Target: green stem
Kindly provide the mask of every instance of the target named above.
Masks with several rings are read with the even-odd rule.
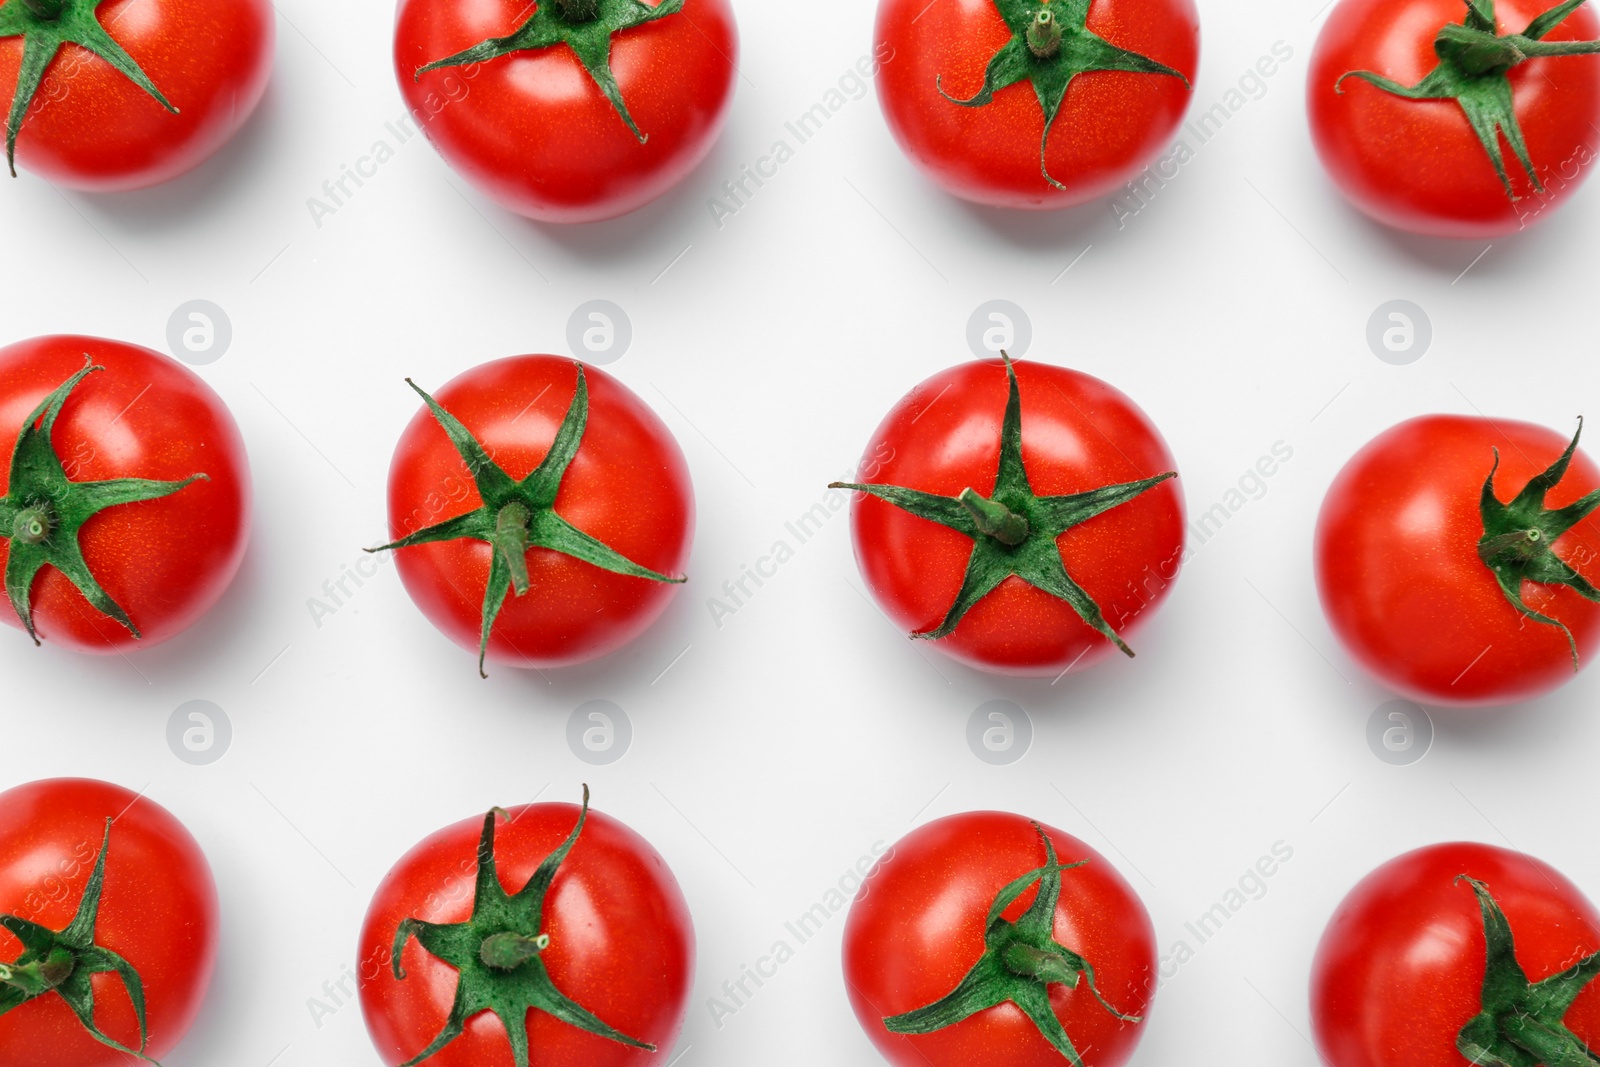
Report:
[[[552,0],[557,12],[564,21],[573,24],[589,22],[597,18],[600,12],[599,0]]]
[[[14,539],[26,544],[33,545],[44,543],[53,531],[55,524],[51,509],[46,505],[38,505],[25,509],[17,514],[14,524],[13,533]]]
[[[36,996],[56,988],[71,975],[75,967],[75,960],[71,952],[57,945],[46,958],[21,965],[0,965],[0,985],[10,986],[30,996]]]
[[[1526,563],[1541,551],[1545,544],[1542,531],[1535,527],[1523,530],[1516,530],[1485,539],[1477,546],[1480,559],[1491,566],[1503,563]]]
[[[516,595],[521,596],[528,591],[530,583],[526,561],[526,555],[529,543],[532,514],[528,507],[518,502],[511,502],[502,507],[497,517],[496,529],[491,542],[495,551],[501,556],[509,572]]]
[[[479,953],[480,960],[487,966],[500,971],[514,970],[537,956],[550,946],[550,937],[543,933],[531,938],[513,931],[504,931],[490,936],[481,943]]]
[[[957,499],[971,514],[979,531],[1009,546],[1015,547],[1026,541],[1031,530],[1026,518],[996,501],[985,498],[969,487],[962,490]]]
[[[1442,59],[1448,59],[1468,74],[1479,75],[1497,71],[1506,71],[1524,61],[1528,57],[1518,46],[1519,38],[1498,36],[1457,23],[1449,23],[1440,30],[1435,40],[1435,52]]]
[[[65,0],[22,0],[22,4],[35,17],[49,21],[54,21],[60,18],[65,6]]]
[[[1077,985],[1077,972],[1063,957],[1020,941],[1013,941],[1004,951],[1002,962],[1016,975],[1053,984]]]
[[[1036,13],[1026,32],[1027,45],[1034,56],[1041,59],[1049,59],[1060,52],[1062,37],[1062,29],[1052,10],[1047,5]]]

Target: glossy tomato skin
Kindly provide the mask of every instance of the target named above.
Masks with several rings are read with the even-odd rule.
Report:
[[[51,438],[71,482],[133,477],[170,481],[205,472],[207,478],[164,498],[108,508],[90,520],[80,532],[80,545],[92,572],[105,590],[125,610],[144,636],[138,641],[121,624],[95,609],[60,571],[47,566],[34,581],[32,606],[41,640],[81,652],[107,654],[160,644],[189,628],[217,602],[238,571],[248,540],[251,507],[249,467],[239,429],[219,396],[194,373],[173,359],[139,346],[95,337],[58,335],[26,340],[0,350],[0,479],[6,478],[21,428],[38,403],[83,368],[85,353],[106,369],[90,374],[69,396]],[[0,603],[0,619],[21,629],[21,621],[7,602]],[[0,541],[0,569],[8,557],[9,541]]]
[[[661,574],[683,575],[691,546],[694,521],[693,493],[686,461],[670,431],[638,396],[604,372],[586,365],[590,410],[586,431],[554,505],[559,516],[638,563]],[[508,596],[491,632],[488,659],[512,667],[561,667],[593,659],[613,651],[637,637],[663,612],[679,586],[611,573],[553,551],[534,548],[527,557],[531,588],[526,596]],[[468,370],[433,394],[440,404],[462,421],[512,479],[526,478],[545,457],[577,388],[573,360],[538,354],[498,360]],[[391,467],[388,496],[391,534],[395,539],[483,506],[466,466],[427,409],[421,409],[403,432]],[[485,542],[459,540],[404,548],[395,555],[407,592],[436,627],[465,649],[477,651],[492,550]]]
[[[533,1062],[543,1067],[643,1067],[669,1056],[682,1027],[692,989],[695,949],[692,919],[678,883],[662,857],[648,842],[622,823],[592,809],[578,841],[557,872],[545,904],[544,927],[552,942],[542,956],[555,987],[609,1024],[662,1050],[654,1054],[615,1043],[532,1010],[527,1017]],[[406,979],[394,979],[389,957],[399,923],[410,916],[437,923],[463,922],[472,914],[481,818],[475,816],[432,834],[403,857],[381,882],[365,918],[360,941],[359,993],[368,1030],[384,1062],[394,1067],[424,1050],[444,1025],[454,998],[458,973],[412,940],[402,956]],[[500,882],[509,894],[521,890],[542,860],[572,831],[581,810],[575,805],[548,803],[513,808],[497,825],[496,854]],[[491,1013],[469,1019],[465,1033],[426,1062],[433,1067],[512,1067],[513,1058],[503,1026]]]
[[[59,932],[72,921],[99,854],[107,818],[114,818],[95,942],[125,957],[142,976],[149,1036],[147,1054],[159,1060],[174,1049],[199,1014],[214,969],[219,926],[217,893],[211,871],[199,845],[179,821],[151,799],[108,783],[79,779],[56,779],[31,783],[0,793],[0,912],[25,918]],[[0,1017],[0,1067],[124,1067],[131,1059],[91,1038],[60,997],[46,994]],[[139,1044],[138,1017],[115,974],[94,976],[95,1021],[106,1034],[134,1048]],[[0,929],[0,960],[13,961],[23,949],[10,932]]]
[[[394,56],[401,92],[418,123],[450,165],[507,210],[544,222],[577,223],[613,218],[646,205],[682,180],[708,154],[725,120],[732,99],[738,52],[737,30],[729,0],[687,0],[678,13],[622,32],[613,37],[611,63],[622,97],[647,142],[641,144],[566,45],[521,52],[476,65],[435,70],[416,78],[418,68],[488,39],[511,33],[530,15],[530,5],[521,0],[399,0]]]
[[[1568,199],[1583,182],[1600,150],[1600,60],[1593,56],[1534,59],[1510,71],[1516,111],[1531,158],[1547,190],[1536,192],[1508,147],[1505,152],[1507,172],[1519,200],[1511,200],[1457,101],[1409,101],[1354,78],[1346,81],[1340,94],[1334,86],[1347,71],[1369,70],[1415,86],[1438,62],[1433,46],[1435,36],[1446,23],[1461,23],[1465,9],[1460,0],[1339,0],[1317,41],[1310,65],[1307,95],[1313,142],[1329,175],[1356,207],[1387,226],[1423,235],[1460,238],[1488,238],[1519,232]],[[1551,4],[1539,0],[1497,0],[1500,33],[1520,32]],[[1545,38],[1551,41],[1600,39],[1600,21],[1591,5],[1583,5]]]
[[[1546,863],[1520,853],[1479,843],[1446,843],[1422,848],[1393,859],[1366,876],[1341,902],[1324,933],[1314,958],[1310,991],[1312,1020],[1317,1047],[1329,1067],[1458,1067],[1466,1061],[1454,1044],[1459,1030],[1481,1010],[1486,954],[1483,920],[1471,887],[1454,881],[1463,873],[1486,884],[1511,924],[1517,959],[1534,983],[1557,973],[1600,948],[1600,915],[1575,885]],[[1600,993],[1593,985],[1580,993],[1565,1017],[1566,1026],[1591,1047],[1600,1039]]]
[[[909,1036],[889,1033],[881,1020],[931,1004],[951,991],[982,954],[987,911],[1004,885],[1046,863],[1045,853],[1032,821],[1014,814],[988,811],[954,815],[924,825],[896,843],[868,875],[847,917],[842,958],[847,991],[856,1017],[881,1054],[896,1067],[1058,1067],[1065,1061],[1016,1006],[1007,1002],[932,1034]],[[1085,957],[1094,966],[1100,991],[1125,1014],[1147,1016],[1157,982],[1155,932],[1139,896],[1108,861],[1073,836],[1043,825],[1064,864],[1087,859],[1086,865],[1063,874],[1054,930],[1055,941]],[[1088,1067],[1119,1067],[1130,1059],[1147,1023],[1128,1024],[1107,1013],[1082,981],[1076,990],[1051,986],[1051,1003]],[[1014,921],[1035,901],[1036,889],[1027,890],[1003,915]]]
[[[1335,476],[1318,517],[1314,554],[1318,588],[1325,615],[1352,657],[1381,681],[1416,701],[1451,705],[1508,704],[1532,698],[1560,687],[1574,677],[1570,646],[1558,628],[1528,620],[1505,599],[1494,576],[1476,555],[1483,528],[1479,505],[1481,487],[1500,451],[1500,467],[1494,478],[1497,498],[1506,502],[1562,453],[1568,441],[1548,428],[1514,421],[1454,416],[1427,416],[1402,422],[1371,441]],[[1523,598],[1529,606],[1568,625],[1576,641],[1580,664],[1586,664],[1600,650],[1600,607],[1565,587],[1523,583]],[[1600,523],[1586,518],[1553,543],[1555,554],[1589,577],[1600,571]],[[1574,457],[1564,481],[1547,496],[1547,507],[1563,507],[1600,487],[1600,469],[1580,450]]]
[[[1079,372],[1038,363],[1016,362],[1023,432],[1023,459],[1036,496],[1067,494],[1150,477],[1177,468],[1159,431],[1129,398],[1105,382]],[[994,490],[1008,386],[1000,361],[978,361],[957,366],[926,380],[900,401],[878,427],[863,456],[860,479],[954,497],[969,486],[985,496]],[[1185,519],[1182,495],[1171,479],[1127,503],[1066,532],[1058,539],[1069,575],[1097,601],[1110,625],[1129,641],[1169,592],[1183,560]],[[956,599],[972,548],[972,538],[858,493],[850,515],[856,558],[873,597],[895,623],[908,633],[933,629]],[[973,607],[953,633],[930,644],[969,666],[998,673],[1051,676],[1088,667],[1117,649],[1064,603],[1013,576]]]
[[[175,116],[103,59],[74,45],[66,45],[51,63],[17,140],[17,164],[57,185],[97,192],[137,189],[167,181],[203,162],[236,134],[255,109],[270,79],[276,24],[271,0],[109,0],[96,10],[99,21],[179,111]],[[21,37],[0,39],[0,104],[10,109],[23,50]]]
[[[876,25],[879,99],[892,134],[913,163],[948,192],[976,203],[1009,208],[1057,209],[1104,197],[1128,182],[1169,145],[1192,99],[1191,89],[1172,76],[1099,71],[1075,77],[1051,131],[1046,157],[1051,175],[1067,188],[1054,189],[1041,174],[1039,147],[1045,128],[1044,114],[1031,84],[1024,81],[997,92],[989,105],[963,108],[941,95],[939,85],[952,97],[968,99],[982,87],[988,62],[1012,37],[993,0],[880,0]],[[1185,74],[1193,83],[1199,63],[1199,15],[1192,0],[1093,0],[1086,27],[1117,46],[1143,54]]]

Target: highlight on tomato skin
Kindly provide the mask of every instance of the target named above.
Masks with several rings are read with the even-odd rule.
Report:
[[[1077,1055],[1086,1067],[1124,1067],[1143,1038],[1158,982],[1155,930],[1135,890],[1105,858],[1074,836],[1016,814],[980,810],[933,820],[899,839],[869,871],[848,913],[842,946],[843,984],[858,1022],[883,1058],[896,1067],[1071,1067]]]
[[[413,119],[450,166],[503,208],[540,222],[568,224],[604,221],[635,211],[667,193],[697,167],[715,144],[731,108],[739,58],[739,39],[730,0],[549,0],[534,6],[519,0],[399,0],[393,54],[396,77]]]
[[[1169,594],[1185,559],[1185,516],[1173,458],[1154,423],[1127,396],[1103,381],[1070,369],[1006,359],[962,363],[919,384],[891,410],[867,444],[857,481],[833,485],[855,493],[850,523],[856,559],[871,596],[903,632],[974,668],[997,673],[1054,677],[1088,668],[1108,656],[1132,657],[1141,628]]]
[[[250,471],[241,432],[224,402],[197,374],[174,359],[144,347],[102,338],[56,334],[0,347],[0,455],[5,481],[0,484],[0,567],[8,576],[8,593],[0,621],[27,631],[34,640],[89,654],[114,654],[161,644],[190,629],[215,606],[238,572],[248,543],[252,508]]]
[[[6,36],[0,36],[0,107],[9,112],[8,155],[13,141],[16,165],[58,186],[93,192],[131,191],[169,181],[200,165],[228,143],[253,115],[268,85],[274,56],[276,16],[270,0],[14,0],[6,5]],[[47,61],[31,76],[23,63],[25,43]],[[86,21],[101,28],[89,36],[78,29]],[[28,100],[24,109],[13,108],[19,92]]]
[[[157,1061],[174,1052],[202,1013],[218,952],[220,924],[216,885],[203,850],[176,817],[144,793],[89,779],[53,779],[33,782],[0,792],[0,1067],[122,1067],[138,1061],[135,1052]],[[142,1013],[129,991],[136,987],[142,992]]]
[[[1548,218],[1577,192],[1600,157],[1600,31],[1600,16],[1588,2],[1564,13],[1554,0],[1494,0],[1471,7],[1459,0],[1340,0],[1330,12],[1313,50],[1307,82],[1307,111],[1315,150],[1334,185],[1360,212],[1389,227],[1426,236],[1481,240],[1516,234]]]
[[[1600,527],[1591,514],[1600,503],[1600,468],[1580,449],[1581,428],[1570,437],[1541,426],[1499,418],[1429,415],[1405,421],[1372,439],[1342,468],[1327,491],[1317,522],[1313,555],[1318,592],[1328,623],[1353,659],[1384,684],[1420,703],[1449,706],[1504,705],[1537,698],[1571,682],[1600,652],[1600,595],[1589,582],[1600,575]]]
[[[1428,845],[1385,862],[1360,880],[1339,902],[1321,936],[1313,958],[1309,992],[1313,1035],[1320,1059],[1330,1067],[1456,1067],[1468,1063],[1580,1063],[1593,1058],[1600,1045],[1600,994],[1592,983],[1600,968],[1600,913],[1579,887],[1545,861],[1510,849],[1470,842]]]
[[[1045,211],[1086,203],[1116,192],[1168,149],[1191,103],[1199,56],[1199,16],[1193,0],[1087,0],[1083,3],[1034,4],[1016,0],[879,0],[874,37],[879,102],[892,135],[914,165],[948,193],[980,205]]]
[[[423,404],[400,437],[390,468],[388,503],[391,543],[370,551],[393,551],[407,593],[437,629],[476,656],[482,674],[490,663],[518,668],[556,668],[589,661],[616,651],[637,638],[660,617],[685,579],[696,514],[688,465],[671,431],[640,397],[611,375],[561,356],[529,355],[496,360],[471,368],[433,392],[409,382]]]

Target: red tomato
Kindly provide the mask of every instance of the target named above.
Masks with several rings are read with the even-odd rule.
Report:
[[[1509,80],[1513,102],[1511,121],[1521,130],[1529,158],[1545,189],[1536,190],[1505,132],[1499,136],[1510,188],[1498,175],[1490,155],[1456,99],[1411,100],[1356,78],[1340,79],[1353,71],[1370,71],[1405,86],[1416,86],[1441,64],[1434,39],[1447,24],[1463,25],[1463,0],[1339,0],[1320,35],[1311,62],[1307,89],[1310,124],[1317,151],[1337,186],[1361,211],[1392,227],[1429,236],[1487,238],[1519,231],[1567,199],[1585,178],[1600,148],[1600,60],[1592,57],[1532,57],[1497,77]],[[1499,33],[1521,33],[1552,4],[1546,0],[1497,0]],[[1600,20],[1586,4],[1546,35],[1547,43],[1600,38]]]
[[[1502,1040],[1536,1015],[1485,1003],[1486,964],[1520,997],[1528,984],[1550,979],[1600,948],[1600,915],[1578,889],[1553,867],[1524,854],[1481,844],[1455,843],[1429,846],[1392,859],[1365,877],[1342,901],[1325,930],[1314,959],[1311,983],[1311,1011],[1317,1046],[1328,1067],[1459,1067],[1467,1063],[1577,1063],[1584,1059],[1543,1058],[1522,1043],[1509,1041],[1495,1051],[1518,1054],[1498,1059],[1470,1058],[1457,1044],[1466,1027],[1476,1036],[1493,1029]],[[1587,987],[1590,976],[1564,984],[1576,999],[1543,1012],[1541,1021],[1554,1024],[1542,1051],[1553,1051],[1553,1028],[1564,1027],[1575,1040],[1594,1046],[1600,1039],[1600,995]],[[1485,908],[1498,909],[1509,924],[1510,938],[1495,937],[1495,953],[1490,953]],[[1484,905],[1467,878],[1479,882],[1493,906]],[[1526,974],[1520,981],[1504,965],[1512,959]],[[1473,1021],[1487,1009],[1496,1026]]]
[[[56,494],[54,479],[63,474],[78,495],[100,491],[87,484],[131,477],[180,484],[198,474],[206,476],[158,498],[108,506],[85,521],[76,540],[90,574],[143,638],[90,601],[58,565],[44,565],[30,585],[33,616],[40,638],[82,652],[105,653],[158,644],[189,628],[216,603],[237,572],[249,536],[250,476],[240,431],[222,401],[199,377],[175,360],[135,345],[84,336],[48,336],[0,348],[0,452],[14,476],[18,442],[25,425],[45,399],[86,368],[86,355],[97,368],[68,393],[52,433],[39,439],[51,445],[58,465],[47,479],[8,485],[0,502],[0,566],[9,566],[17,535],[14,524],[29,506]],[[58,525],[45,540],[55,562],[63,561],[73,542]],[[23,624],[17,612],[0,607],[0,618],[15,627]]]
[[[101,56],[69,43],[52,60],[26,115],[16,145],[17,162],[55,184],[92,191],[132,190],[169,180],[201,163],[235,135],[260,101],[270,75],[275,35],[274,8],[267,0],[83,0],[66,0],[66,10],[91,11],[113,40],[127,53],[176,113]],[[21,36],[0,39],[0,102],[9,110],[15,93],[24,46]],[[8,6],[19,16],[24,0]],[[44,8],[59,0],[37,0]]]
[[[1460,416],[1427,416],[1406,421],[1376,437],[1345,465],[1329,489],[1316,525],[1315,570],[1324,613],[1352,657],[1386,684],[1417,701],[1458,705],[1504,704],[1529,699],[1567,683],[1600,646],[1600,606],[1568,586],[1525,580],[1519,584],[1525,605],[1571,630],[1572,644],[1559,625],[1532,619],[1512,605],[1478,548],[1487,531],[1480,505],[1483,484],[1493,470],[1495,497],[1505,504],[1562,455],[1568,443],[1551,430],[1525,423]],[[1600,527],[1587,517],[1558,536],[1544,538],[1545,555],[1599,578]],[[1564,507],[1600,487],[1600,469],[1577,451],[1565,476],[1544,501],[1550,510]]]
[[[1021,402],[1022,464],[1037,497],[1078,494],[1110,486],[1169,477],[1175,463],[1158,431],[1130,399],[1106,383],[1079,372],[1037,363],[1016,363]],[[865,451],[860,478],[873,485],[899,486],[951,499],[969,487],[984,495],[997,495],[1003,416],[1008,404],[1008,377],[998,362],[982,360],[948,369],[920,384],[886,416]],[[1054,541],[1066,572],[1099,607],[1109,628],[1126,638],[1167,595],[1184,557],[1184,507],[1176,485],[1163,482],[1061,533]],[[913,514],[876,497],[860,495],[851,512],[856,557],[873,596],[897,626],[930,637],[956,602],[978,549],[1004,551],[997,544]],[[973,605],[952,632],[932,644],[972,667],[1014,674],[1051,675],[1091,665],[1117,648],[1067,601],[1014,574]],[[1048,538],[1049,527],[1033,535]]]
[[[0,793],[0,912],[60,933],[68,928],[82,905],[104,843],[108,844],[93,944],[124,959],[139,976],[145,1002],[149,1057],[160,1059],[176,1047],[200,1012],[216,958],[219,919],[215,885],[206,859],[192,836],[167,810],[145,797],[108,783],[78,779],[58,779],[31,783]],[[6,1011],[9,984],[0,982],[0,1067],[124,1067],[134,1060],[93,1038],[58,991],[48,991]],[[131,1049],[140,1046],[139,1018],[118,974],[109,971],[91,976],[95,1024],[105,1035]],[[9,930],[0,927],[0,961],[16,964],[24,946]]]
[[[686,462],[671,432],[635,394],[602,371],[583,367],[588,393],[588,418],[577,453],[561,478],[553,512],[623,557],[658,574],[657,580],[610,571],[563,552],[533,545],[525,553],[530,593],[506,595],[487,638],[488,659],[514,667],[561,667],[607,654],[641,634],[663,611],[677,586],[658,578],[679,573],[688,560],[695,507]],[[437,393],[437,402],[464,425],[511,480],[523,480],[542,464],[576,396],[577,369],[571,360],[553,356],[519,356],[480,365],[453,380]],[[412,420],[397,445],[389,483],[390,534],[398,539],[487,507],[479,484],[435,416],[425,408]],[[481,649],[484,608],[496,553],[486,541],[464,538],[403,547],[397,557],[401,576],[412,599],[440,630],[465,648]]]
[[[996,91],[991,102],[966,108],[950,98],[968,100],[986,87],[986,69],[1002,48],[1028,55],[1022,28],[1035,9],[1012,0],[880,0],[876,26],[879,97],[892,134],[915,164],[951,194],[983,204],[1013,208],[1058,209],[1105,196],[1132,179],[1169,144],[1190,103],[1199,50],[1199,22],[1194,0],[1086,0],[1087,23],[1065,34],[1057,56],[1066,56],[1083,29],[1113,46],[1182,74],[1099,68],[1103,61],[1071,79],[1053,122],[1048,122],[1039,95],[1026,77]],[[1039,91],[1055,99],[1064,74],[1039,74]],[[1064,21],[1078,5],[1062,2],[1054,9]]]
[[[1010,813],[974,812],[939,819],[908,834],[870,871],[849,913],[844,934],[843,961],[847,993],[859,1022],[880,1052],[898,1067],[1059,1067],[1068,1061],[1015,1001],[1006,1000],[927,1034],[891,1033],[886,1020],[936,1003],[968,979],[994,942],[1012,936],[1012,930],[987,926],[988,915],[1005,887],[1050,861],[1040,833],[1048,835],[1062,865],[1083,864],[1060,872],[1058,904],[1037,933],[1078,957],[1070,964],[1093,967],[1093,988],[1081,969],[1073,988],[1056,977],[1045,992],[1037,981],[1028,982],[1089,1067],[1116,1067],[1129,1061],[1144,1029],[1131,1018],[1145,1015],[1155,992],[1157,959],[1152,922],[1134,890],[1103,857],[1074,837]],[[1040,897],[1037,879],[1001,913],[1005,924],[1021,924]]]
[[[506,209],[540,221],[570,223],[608,219],[642,207],[681,181],[710,151],[731,103],[738,53],[737,33],[729,0],[662,0],[642,9],[632,0],[546,0],[535,7],[521,0],[400,0],[394,54],[400,89],[418,122],[450,165]],[[551,34],[592,31],[602,55],[606,19],[638,20],[638,13],[676,4],[682,8],[611,34],[609,65],[621,105],[615,105],[599,87],[603,64],[591,76],[572,48]],[[424,67],[519,30],[526,23],[540,29],[542,46],[418,73]],[[593,2],[601,14],[592,22],[565,20],[560,11]]]
[[[527,936],[548,935],[546,947],[522,967],[538,967],[559,995],[622,1035],[657,1047],[657,1053],[598,1035],[537,1009],[522,1012],[536,1067],[635,1067],[666,1062],[682,1028],[692,988],[695,949],[691,917],[678,884],[660,855],[641,837],[616,820],[591,810],[569,854],[559,864],[530,926],[492,924],[493,929]],[[467,944],[465,974],[427,950],[418,936],[407,939],[400,961],[404,978],[395,977],[392,955],[398,932],[408,918],[435,924],[468,924],[483,893],[476,884],[482,819],[474,817],[437,832],[416,846],[383,878],[367,913],[360,941],[360,997],[368,1030],[384,1062],[392,1067],[422,1054],[446,1026],[461,981],[492,981],[478,934],[454,938]],[[517,895],[577,826],[581,808],[572,804],[543,803],[489,814],[498,831],[490,841],[501,892]],[[464,1032],[424,1060],[433,1067],[526,1067],[527,1057],[514,1058],[506,1027],[491,1010],[465,1020]]]

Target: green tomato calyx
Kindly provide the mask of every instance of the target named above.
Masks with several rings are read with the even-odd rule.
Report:
[[[1082,981],[1104,1010],[1124,1022],[1139,1024],[1141,1016],[1125,1013],[1112,1006],[1098,989],[1093,966],[1084,957],[1054,940],[1054,924],[1063,873],[1086,865],[1087,860],[1061,865],[1051,838],[1037,824],[1033,825],[1045,848],[1046,865],[1022,875],[1001,889],[989,909],[985,923],[985,948],[978,960],[950,993],[927,1006],[882,1020],[887,1030],[895,1034],[924,1035],[945,1029],[1007,1001],[1019,1007],[1043,1036],[1073,1067],[1085,1067],[1082,1059],[1050,1003],[1049,985],[1062,985],[1076,990]],[[1003,913],[1035,884],[1039,888],[1033,904],[1014,922],[1003,919]]]
[[[578,841],[588,816],[589,790],[585,784],[579,818],[564,842],[541,862],[522,890],[508,895],[498,879],[495,854],[496,818],[510,818],[499,808],[486,814],[478,846],[475,892],[471,918],[459,924],[436,924],[409,917],[399,924],[392,950],[392,970],[397,981],[406,979],[401,956],[413,937],[425,951],[458,971],[458,982],[454,1002],[444,1027],[427,1048],[402,1066],[411,1067],[426,1061],[464,1033],[468,1020],[484,1012],[493,1012],[501,1021],[512,1050],[515,1067],[529,1067],[531,1052],[526,1018],[531,1010],[541,1011],[563,1022],[616,1043],[653,1052],[657,1048],[614,1029],[557,989],[541,957],[551,938],[542,931],[545,901],[557,872]]]
[[[600,0],[553,0],[559,15],[568,22],[576,24],[591,21],[599,16],[601,8]]]
[[[424,65],[414,73],[417,79],[429,71],[487,62],[519,52],[541,50],[561,44],[567,45],[640,144],[647,143],[648,135],[641,132],[627,108],[610,63],[613,36],[631,29],[681,12],[684,0],[663,0],[653,7],[638,0],[554,0],[538,4],[525,22],[510,35],[486,40],[458,53]]]
[[[545,458],[533,472],[518,483],[490,458],[488,451],[457,418],[408,378],[406,383],[422,398],[470,471],[483,504],[478,508],[367,552],[391,551],[418,545],[462,539],[476,539],[494,547],[482,608],[479,655],[479,675],[486,677],[485,663],[491,630],[509,594],[524,595],[531,590],[525,555],[533,548],[549,549],[614,573],[662,583],[681,584],[687,579],[661,574],[639,565],[597,539],[577,529],[556,513],[554,505],[567,471],[578,452],[590,415],[584,366],[578,362],[575,394]]]
[[[53,993],[61,997],[88,1034],[101,1044],[150,1063],[158,1062],[143,1053],[148,1040],[143,983],[136,969],[121,956],[96,942],[96,928],[103,889],[113,819],[107,819],[101,848],[74,917],[65,929],[59,932],[15,915],[0,915],[0,925],[23,944],[23,952],[14,962],[0,965],[0,1017],[30,1001]],[[122,981],[137,1016],[140,1036],[138,1048],[128,1047],[100,1030],[94,1019],[95,1003],[92,976],[112,972]]]
[[[1411,100],[1456,100],[1486,152],[1509,198],[1518,201],[1502,155],[1501,136],[1509,144],[1533,188],[1542,194],[1546,189],[1530,157],[1516,113],[1509,70],[1533,58],[1600,54],[1600,41],[1547,41],[1543,39],[1587,1],[1568,0],[1534,18],[1522,33],[1501,35],[1497,29],[1494,0],[1465,0],[1467,12],[1463,23],[1449,23],[1438,32],[1433,46],[1440,63],[1417,84],[1409,87],[1373,71],[1349,71],[1335,82],[1335,91],[1342,94],[1344,81],[1356,77],[1386,92]]]
[[[1032,85],[1046,117],[1040,147],[1040,171],[1045,180],[1058,190],[1067,188],[1050,174],[1046,158],[1049,138],[1072,80],[1080,74],[1105,70],[1171,76],[1191,85],[1183,73],[1140,54],[1116,47],[1085,27],[1093,0],[993,0],[1012,37],[988,63],[983,86],[971,98],[959,99],[945,92],[941,77],[935,80],[939,92],[950,102],[965,107],[983,107],[991,102],[996,92],[1026,80]]]
[[[33,584],[40,571],[48,564],[64,574],[98,611],[122,624],[136,639],[142,635],[128,615],[97,582],[79,546],[79,534],[85,523],[105,509],[171,496],[197,481],[209,480],[203,472],[177,482],[124,478],[95,482],[71,482],[52,443],[53,428],[71,394],[90,373],[104,370],[86,354],[84,367],[42,401],[27,418],[14,447],[5,497],[0,497],[0,540],[10,541],[4,576],[9,602],[37,646],[39,639],[33,620],[31,602]]]
[[[1506,600],[1526,618],[1558,628],[1569,641],[1575,672],[1580,666],[1576,642],[1567,625],[1527,605],[1522,595],[1523,582],[1567,586],[1588,600],[1600,602],[1600,591],[1552,550],[1557,539],[1600,507],[1600,489],[1562,508],[1547,509],[1544,498],[1564,479],[1581,437],[1582,419],[1577,431],[1561,456],[1544,471],[1529,481],[1509,503],[1502,503],[1495,494],[1493,482],[1500,462],[1499,449],[1494,449],[1494,464],[1480,492],[1480,511],[1484,532],[1477,546],[1478,556],[1494,575]]]
[[[1600,973],[1600,952],[1589,955],[1563,971],[1532,984],[1516,957],[1513,933],[1507,919],[1487,885],[1464,874],[1456,878],[1457,884],[1466,883],[1477,897],[1483,922],[1487,957],[1482,988],[1481,1011],[1458,1032],[1456,1046],[1469,1063],[1507,1067],[1540,1064],[1556,1067],[1593,1063],[1600,1059],[1564,1025],[1564,1017],[1575,999]]]
[[[6,153],[11,175],[15,178],[15,146],[21,127],[52,61],[65,45],[74,43],[109,63],[169,112],[177,115],[178,109],[167,100],[130,55],[108,34],[95,13],[106,0],[6,0],[0,3],[0,38],[23,37],[23,54],[7,122]]]
[[[1133,651],[1105,619],[1101,606],[1069,576],[1057,539],[1068,530],[1136,498],[1177,474],[1165,471],[1153,477],[1062,496],[1035,496],[1023,460],[1020,392],[1012,360],[1002,352],[1008,381],[1008,398],[1002,422],[999,463],[994,490],[987,498],[969,487],[956,497],[944,497],[905,487],[835,482],[830,487],[857,491],[879,499],[920,518],[943,525],[973,539],[974,545],[960,590],[944,618],[935,628],[910,635],[917,639],[936,640],[950,635],[974,606],[1012,575],[1069,604],[1081,619],[1132,658]]]

